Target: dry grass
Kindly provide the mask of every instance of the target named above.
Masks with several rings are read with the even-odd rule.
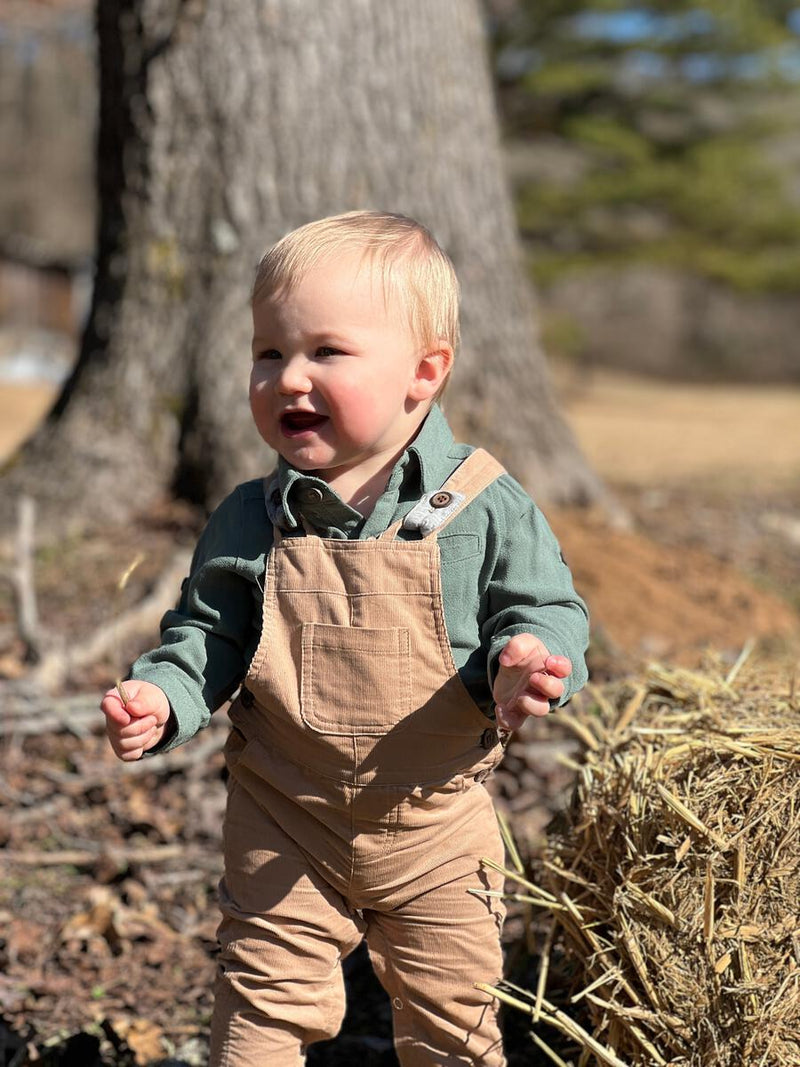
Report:
[[[579,972],[572,1001],[586,1009],[592,1025],[583,1029],[546,999],[546,990],[500,989],[500,996],[572,1037],[583,1050],[578,1062],[683,1067],[788,1067],[800,1063],[800,702],[792,679],[764,678],[762,670],[739,663],[726,675],[711,669],[704,673],[653,668],[641,682],[595,693],[572,713],[574,729],[586,742],[571,811],[552,832],[537,885],[515,870],[508,873],[524,885],[526,902],[552,912],[555,942],[568,952]]]

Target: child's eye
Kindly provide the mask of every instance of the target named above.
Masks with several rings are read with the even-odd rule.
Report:
[[[316,351],[317,358],[327,359],[340,353],[340,350],[331,346],[320,346]]]
[[[282,358],[280,352],[275,349],[265,349],[256,353],[255,357],[256,361],[265,360],[278,360]]]

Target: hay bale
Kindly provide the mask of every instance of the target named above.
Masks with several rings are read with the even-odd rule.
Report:
[[[571,1033],[585,1048],[580,1063],[668,1064],[672,1067],[771,1067],[800,1064],[800,705],[790,685],[767,688],[754,667],[738,675],[738,666],[727,675],[652,668],[640,686],[621,685],[608,696],[598,692],[572,711],[574,728],[586,743],[571,810],[549,836],[540,887],[528,885],[528,901],[552,909],[557,933],[579,972],[573,1002],[588,1010],[590,1025]],[[541,987],[536,994],[515,990],[505,996],[568,1034],[573,1023],[548,1002]]]

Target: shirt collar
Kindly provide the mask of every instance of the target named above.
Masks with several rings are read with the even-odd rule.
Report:
[[[290,528],[296,528],[302,525],[303,515],[317,529],[328,531],[333,528],[349,531],[355,529],[363,520],[363,516],[343,501],[339,495],[322,479],[313,474],[293,467],[279,456],[278,471],[278,485],[279,501],[285,522],[277,523]]]
[[[408,453],[416,457],[420,473],[420,496],[440,488],[452,472],[452,459],[450,455],[454,441],[449,425],[439,405],[434,404],[415,438],[408,447]]]

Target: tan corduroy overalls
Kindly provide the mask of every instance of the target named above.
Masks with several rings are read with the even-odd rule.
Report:
[[[469,890],[502,889],[502,877],[479,863],[483,856],[502,863],[503,852],[491,800],[482,783],[503,755],[498,733],[469,696],[454,666],[443,614],[437,532],[503,471],[494,460],[480,449],[469,456],[440,491],[419,502],[427,514],[419,540],[396,540],[399,522],[375,540],[333,540],[315,536],[277,537],[267,565],[261,639],[240,696],[229,711],[234,725],[226,749],[230,777],[225,829],[225,874],[221,884],[220,969],[212,1028],[211,1067],[292,1067],[303,1063],[303,1047],[337,1034],[345,1009],[341,960],[366,936],[373,965],[392,1002],[396,1049],[403,1067],[440,1067],[451,1064],[502,1067],[504,1060],[494,1002],[473,984],[500,978],[502,901]]]

